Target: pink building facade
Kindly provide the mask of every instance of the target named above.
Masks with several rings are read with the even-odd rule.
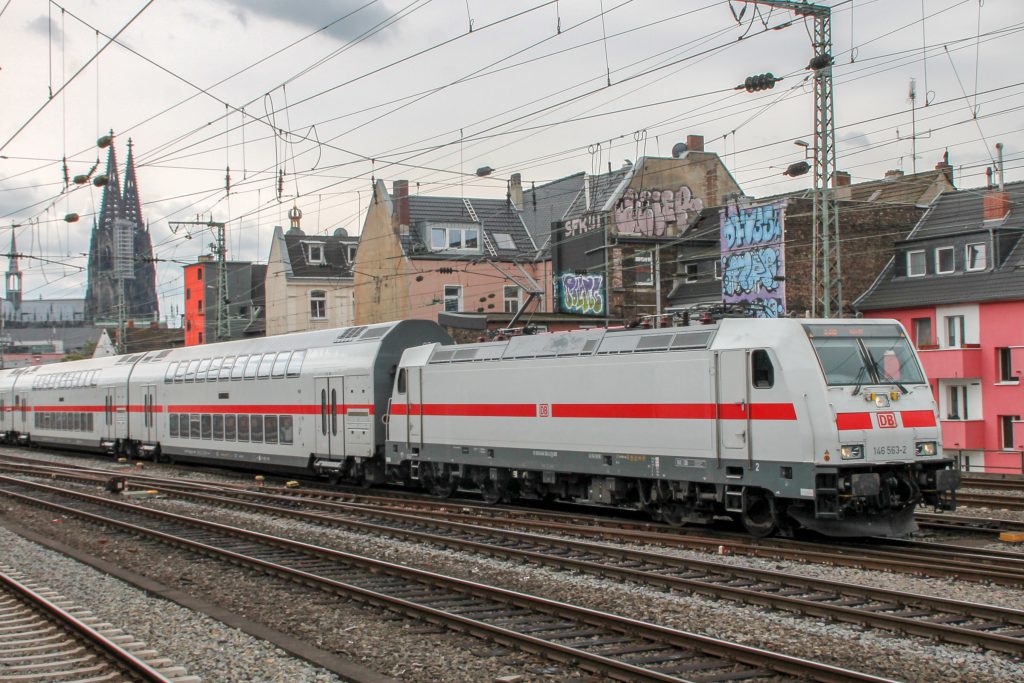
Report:
[[[1003,191],[977,190],[946,193],[928,211],[905,242],[898,243],[895,257],[871,289],[855,303],[864,316],[894,318],[904,325],[918,350],[933,391],[946,453],[959,459],[962,470],[998,474],[1024,474],[1024,278],[1024,183],[1013,183]]]

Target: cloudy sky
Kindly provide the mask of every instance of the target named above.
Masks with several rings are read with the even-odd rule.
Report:
[[[0,239],[6,252],[12,225],[22,253],[26,297],[82,296],[90,226],[99,206],[100,191],[88,185],[65,193],[61,158],[67,158],[71,176],[88,172],[100,155],[94,141],[112,128],[122,165],[129,137],[134,141],[143,209],[153,233],[163,316],[182,306],[181,266],[208,250],[212,235],[201,230],[172,232],[167,221],[209,219],[228,222],[230,258],[265,261],[274,224],[287,224],[286,211],[297,202],[307,232],[359,231],[373,179],[408,179],[412,191],[428,194],[504,196],[508,175],[518,171],[529,186],[581,171],[598,172],[644,155],[665,155],[688,134],[704,134],[708,150],[720,153],[748,196],[760,196],[809,187],[810,175],[790,180],[780,172],[803,155],[792,141],[812,136],[812,90],[808,77],[812,25],[785,11],[748,7],[738,0],[205,0],[0,0]],[[889,169],[929,170],[947,149],[960,188],[983,186],[998,141],[1004,144],[1007,180],[1022,179],[1024,80],[1018,70],[1024,3],[1006,0],[822,0],[832,7],[836,121],[840,168],[851,172],[855,182],[879,178]],[[747,76],[770,71],[785,78],[771,90],[754,94],[732,89]],[[475,177],[481,165],[497,169],[488,179]],[[62,220],[71,211],[83,217],[77,224]],[[917,159],[910,138],[916,122]],[[907,96],[915,78],[915,107]]]

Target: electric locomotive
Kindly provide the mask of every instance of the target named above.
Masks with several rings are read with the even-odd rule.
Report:
[[[889,320],[725,319],[716,324],[659,329],[596,330],[511,338],[507,341],[453,346],[434,344],[407,349],[400,362],[392,398],[385,457],[389,467],[445,496],[458,488],[479,490],[487,500],[554,499],[638,508],[671,524],[708,523],[721,516],[735,517],[754,535],[762,536],[802,527],[833,536],[902,535],[914,529],[913,510],[920,503],[952,509],[959,475],[942,452],[933,396],[901,325]]]

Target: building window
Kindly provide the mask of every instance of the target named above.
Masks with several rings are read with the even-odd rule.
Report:
[[[916,277],[926,275],[926,256],[924,250],[908,251],[906,255],[907,263],[907,273],[908,277]]]
[[[324,263],[324,253],[322,244],[307,244],[307,262],[313,264],[319,264]]]
[[[1019,383],[1019,377],[1015,375],[1012,362],[1012,350],[1008,347],[997,348],[998,369],[1000,382],[1006,382]]]
[[[357,245],[349,245],[347,248],[347,257],[350,264],[354,263],[356,255],[357,249]]]
[[[949,316],[945,318],[946,328],[946,340],[948,348],[958,348],[962,346],[964,342],[965,325],[964,316]]]
[[[191,331],[191,321],[187,319],[186,320],[186,331],[189,332]]]
[[[722,262],[719,258],[714,261],[714,280],[722,280]]]
[[[458,312],[462,310],[462,287],[457,285],[444,285],[444,310],[447,312]]]
[[[198,299],[197,304],[198,308],[198,312],[201,313],[203,312],[203,301]]]
[[[689,263],[684,266],[685,282],[688,283],[694,283],[698,281],[699,265],[696,263]]]
[[[186,300],[190,300],[190,289],[186,288]]]
[[[999,417],[1000,434],[1001,450],[1014,450],[1013,437],[1013,423],[1020,420],[1020,415],[1005,415]]]
[[[520,305],[520,294],[521,290],[520,287],[514,285],[510,286],[506,285],[503,289],[504,311],[510,313],[514,313],[518,312]]]
[[[198,342],[199,344],[203,344],[204,340],[203,339],[203,332],[199,331],[201,332],[198,332]]]
[[[203,270],[200,266],[200,268],[197,268],[197,280],[202,281],[203,277]]]
[[[946,420],[966,420],[970,419],[969,415],[968,388],[966,385],[951,385],[947,387],[947,401]]]
[[[310,292],[310,318],[317,320],[321,320],[326,318],[326,292],[322,290],[314,290]]]
[[[653,271],[652,265],[653,263],[651,251],[636,251],[634,254],[634,267],[635,285],[648,286],[654,284]]]
[[[479,250],[479,230],[476,226],[470,227],[457,227],[447,226],[445,227],[432,227],[430,235],[431,243],[431,249],[435,251],[450,250]]]
[[[970,271],[975,271],[984,270],[987,265],[987,245],[984,243],[966,244],[965,253],[965,270]]]
[[[517,249],[512,235],[508,233],[493,233],[494,240],[497,248],[503,250],[508,250],[513,251]]]
[[[954,251],[954,247],[943,247],[935,249],[935,272],[938,274],[948,274],[955,271]]]
[[[914,334],[914,340],[917,347],[930,346],[934,344],[932,333],[932,320],[929,316],[928,318],[916,318],[912,319],[912,326]]]

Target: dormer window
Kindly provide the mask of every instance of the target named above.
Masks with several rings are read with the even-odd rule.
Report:
[[[434,225],[430,227],[430,245],[432,251],[450,251],[454,250],[465,251],[479,251],[479,227],[475,225]]]
[[[946,274],[953,273],[955,269],[954,247],[942,247],[935,249],[935,272],[938,274]]]
[[[314,264],[321,264],[325,262],[323,244],[319,243],[305,243],[306,257],[307,263]]]
[[[984,270],[987,266],[987,245],[983,243],[966,244],[965,253],[965,271],[977,271]]]
[[[906,255],[907,277],[915,277],[924,276],[926,273],[926,254],[924,250],[915,250],[913,251],[908,251]]]
[[[347,256],[349,264],[354,263],[356,255],[357,247],[356,245],[349,245],[347,248]]]

